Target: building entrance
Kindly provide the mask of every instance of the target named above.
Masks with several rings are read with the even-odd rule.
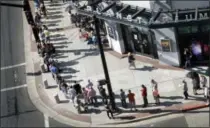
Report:
[[[150,44],[148,39],[148,35],[146,34],[135,31],[132,31],[131,36],[132,34],[132,38],[134,45],[134,47],[136,52],[141,54],[150,55],[151,53],[150,48]]]
[[[210,27],[210,26],[205,25],[203,26],[191,26],[181,27],[177,28],[178,36],[179,47],[180,51],[181,59],[181,63],[183,66],[185,61],[184,50],[186,48],[188,48],[192,54],[192,58],[191,61],[194,66],[202,65],[203,66],[208,64],[210,52],[210,28],[209,30],[206,28]]]

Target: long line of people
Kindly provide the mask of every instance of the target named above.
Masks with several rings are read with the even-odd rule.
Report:
[[[37,43],[37,47],[39,52],[43,58],[43,61],[47,68],[47,71],[49,71],[52,73],[52,77],[58,81],[59,88],[70,100],[78,110],[80,113],[82,106],[85,111],[88,109],[87,105],[92,105],[96,106],[98,103],[96,91],[93,87],[93,83],[89,80],[88,81],[88,85],[82,88],[80,84],[75,81],[74,85],[69,86],[65,81],[59,74],[60,70],[57,62],[53,59],[52,55],[55,54],[55,48],[50,41],[50,34],[48,29],[47,26],[41,24],[41,17],[39,13],[40,12],[36,12],[35,17],[36,26],[39,28],[39,32],[40,42]],[[122,88],[120,91],[120,97],[122,106],[126,108],[127,106],[126,99],[128,99],[130,106],[131,104],[131,109],[137,110],[136,105],[135,94],[130,91],[132,90],[128,90],[128,94],[125,93]],[[106,107],[108,118],[110,112],[113,118],[113,116],[111,108],[107,105],[109,105],[109,95],[107,95],[106,90],[103,86],[103,85],[98,84],[98,90],[103,103],[105,104],[105,109]],[[87,44],[96,44],[97,40],[95,35],[93,33],[93,28],[90,26],[88,30],[86,28],[87,33],[83,34],[82,33],[82,28],[81,31],[81,37],[85,37],[87,41]],[[152,93],[154,100],[157,105],[160,104],[160,95],[158,89],[158,84],[155,80],[151,80]],[[147,92],[147,87],[144,85],[142,85],[141,94],[144,104],[143,102],[143,107],[147,107],[148,105]],[[206,98],[208,99],[209,97],[209,90],[206,86],[206,81],[204,76],[202,76],[202,78],[201,82],[203,86],[204,88],[205,86],[204,93]],[[187,84],[184,80],[183,83],[183,89],[185,98],[188,99],[188,89]],[[84,99],[84,103],[80,100],[81,98],[82,96]],[[79,26],[85,27],[85,25],[83,24]],[[134,61],[133,57],[129,60],[133,60]],[[133,62],[129,61],[129,64]],[[194,84],[197,85],[198,83]]]

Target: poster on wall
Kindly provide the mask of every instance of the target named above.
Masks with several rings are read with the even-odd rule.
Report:
[[[115,31],[112,27],[108,26],[107,29],[108,27],[108,33],[110,37],[116,40],[117,40],[116,37]]]
[[[164,52],[171,52],[171,48],[170,41],[169,39],[161,39],[161,44],[163,53]]]

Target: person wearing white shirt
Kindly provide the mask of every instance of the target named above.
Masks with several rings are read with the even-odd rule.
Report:
[[[205,97],[207,101],[206,100],[208,106],[209,104],[209,88],[206,86],[204,89],[204,97]]]
[[[88,79],[88,83],[86,87],[89,88],[93,87],[93,83],[89,80]]]
[[[76,100],[74,100],[76,96],[76,91],[75,90],[71,85],[68,91],[68,94],[70,98],[70,102],[73,102],[74,105],[74,101]]]

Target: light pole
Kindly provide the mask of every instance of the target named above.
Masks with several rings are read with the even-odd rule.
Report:
[[[112,109],[116,110],[116,107],[113,94],[112,88],[111,84],[108,70],[106,62],[106,58],[105,57],[103,48],[100,35],[100,28],[99,19],[95,16],[93,16],[95,26],[95,30],[98,43],[98,45],[100,52],[102,63],[104,71],[104,73],[106,81],[108,91],[111,105],[112,107]]]
[[[104,53],[104,52],[101,40],[100,32],[100,28],[101,28],[99,23],[99,19],[94,15],[93,17],[95,28],[96,35],[98,43],[98,45],[101,57],[103,68],[106,81],[108,91],[109,95],[110,102],[112,107],[112,109],[116,110],[117,109],[115,104],[115,100],[113,99],[115,99],[113,93],[110,79],[108,70],[106,60]],[[97,7],[96,3],[100,2],[95,0],[94,0],[90,1],[93,3],[91,3],[94,11],[95,9],[96,11]]]

